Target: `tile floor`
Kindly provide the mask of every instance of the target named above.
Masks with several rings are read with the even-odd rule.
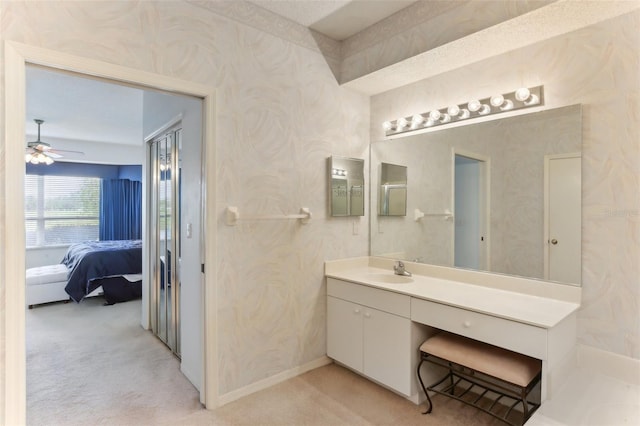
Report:
[[[583,368],[579,368],[574,373],[560,388],[552,400],[547,400],[528,422],[526,426],[557,426],[561,425],[572,426],[576,425],[585,426],[601,426],[640,425],[640,386],[631,384],[600,374],[591,372]]]

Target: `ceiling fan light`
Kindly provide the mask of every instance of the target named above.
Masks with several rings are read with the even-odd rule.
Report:
[[[45,161],[44,159],[44,163],[47,165],[50,165],[54,163],[54,160],[50,157],[46,156]]]
[[[34,156],[30,153],[27,153],[25,156],[25,162],[29,163],[33,157]]]

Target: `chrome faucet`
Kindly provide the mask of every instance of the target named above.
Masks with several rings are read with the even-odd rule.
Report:
[[[405,266],[403,262],[401,261],[397,261],[394,266],[394,273],[397,275],[407,276],[411,276],[413,275],[409,272],[405,270]]]

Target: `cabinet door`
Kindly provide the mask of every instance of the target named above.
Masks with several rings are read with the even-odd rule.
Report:
[[[411,321],[406,318],[369,308],[364,308],[363,329],[364,340],[363,344],[364,354],[364,374],[377,381],[407,396],[411,396],[411,378],[413,373],[411,365]]]
[[[328,296],[327,301],[327,355],[331,358],[359,372],[363,372],[363,348],[362,315],[363,308],[359,305],[336,298]]]

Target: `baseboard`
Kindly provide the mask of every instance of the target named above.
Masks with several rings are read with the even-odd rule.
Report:
[[[326,356],[324,356],[315,360],[300,366],[295,367],[259,381],[219,396],[218,401],[220,406],[224,405],[243,397],[272,386],[294,377],[305,373],[309,371],[332,363],[332,360]]]
[[[632,358],[586,345],[578,344],[577,353],[578,367],[603,374],[634,385],[640,385],[640,360]]]

